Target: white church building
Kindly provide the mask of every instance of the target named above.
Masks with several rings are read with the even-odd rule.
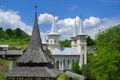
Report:
[[[51,31],[48,35],[48,40],[47,44],[48,48],[51,52],[53,56],[56,67],[60,70],[70,70],[71,68],[71,64],[74,62],[78,62],[80,67],[82,67],[83,64],[87,64],[87,50],[86,35],[84,33],[83,28],[83,24],[82,19],[79,20],[79,24],[77,26],[76,23],[76,18],[75,20],[75,24],[73,34],[71,37],[71,48],[60,48],[60,34],[58,32],[56,24],[56,21],[55,16],[52,24]],[[78,29],[80,30],[77,30]]]

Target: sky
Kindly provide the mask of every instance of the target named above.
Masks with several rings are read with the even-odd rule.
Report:
[[[0,0],[0,25],[4,30],[8,28],[14,29],[16,28],[20,28],[24,31],[29,34],[31,34],[33,26],[34,20],[34,6],[37,5],[38,7],[38,11],[37,9],[38,15],[38,20],[39,26],[41,33],[41,37],[42,35],[43,39],[46,39],[45,35],[47,35],[50,31],[53,19],[53,15],[55,15],[57,20],[57,23],[56,21],[58,32],[59,32],[61,36],[61,40],[66,39],[70,39],[71,36],[72,38],[73,30],[73,29],[75,25],[75,18],[81,18],[83,22],[84,32],[88,35],[92,37],[90,38],[95,38],[95,35],[100,31],[102,31],[115,25],[116,25],[120,24],[120,0]]]

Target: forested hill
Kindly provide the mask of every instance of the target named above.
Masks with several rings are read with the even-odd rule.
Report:
[[[26,48],[28,45],[30,39],[30,35],[29,35],[23,31],[19,28],[17,28],[13,30],[9,28],[5,30],[4,31],[2,27],[0,27],[0,45],[3,44],[7,44],[12,47],[11,48],[11,49],[16,47],[19,48]]]
[[[5,30],[4,31],[2,27],[0,27],[0,45],[3,44],[8,44],[10,47],[10,49],[16,49],[16,47],[20,49],[24,49],[27,48],[30,40],[30,35],[29,35],[23,31],[19,28],[17,28],[13,30],[9,28]],[[71,40],[62,40],[64,41],[60,41],[60,46],[63,47],[71,47]],[[87,39],[87,46],[91,46],[95,45],[95,44],[94,40],[89,37],[91,36],[88,36]]]

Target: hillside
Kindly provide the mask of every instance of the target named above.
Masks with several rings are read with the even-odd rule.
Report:
[[[10,47],[10,49],[22,49],[27,47],[29,43],[30,37],[30,35],[29,35],[23,31],[19,28],[17,28],[13,30],[9,28],[5,30],[2,29],[2,27],[0,27],[0,45],[3,44],[8,44]]]

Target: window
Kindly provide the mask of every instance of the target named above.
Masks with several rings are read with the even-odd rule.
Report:
[[[51,42],[52,44],[52,39]]]
[[[56,44],[56,39],[55,42]]]
[[[59,61],[56,61],[56,68],[59,69]]]
[[[74,62],[74,59],[71,61]]]
[[[85,49],[85,47],[83,45],[81,49],[84,51]]]
[[[68,67],[70,62],[68,58],[68,60]]]
[[[65,58],[63,61],[63,65],[65,68]]]
[[[60,63],[60,67],[62,68],[62,60]]]
[[[77,43],[76,39],[75,41],[74,41],[76,45]]]
[[[83,57],[83,65],[84,63],[84,55],[82,55]]]
[[[77,59],[77,63],[79,63],[79,59]]]

